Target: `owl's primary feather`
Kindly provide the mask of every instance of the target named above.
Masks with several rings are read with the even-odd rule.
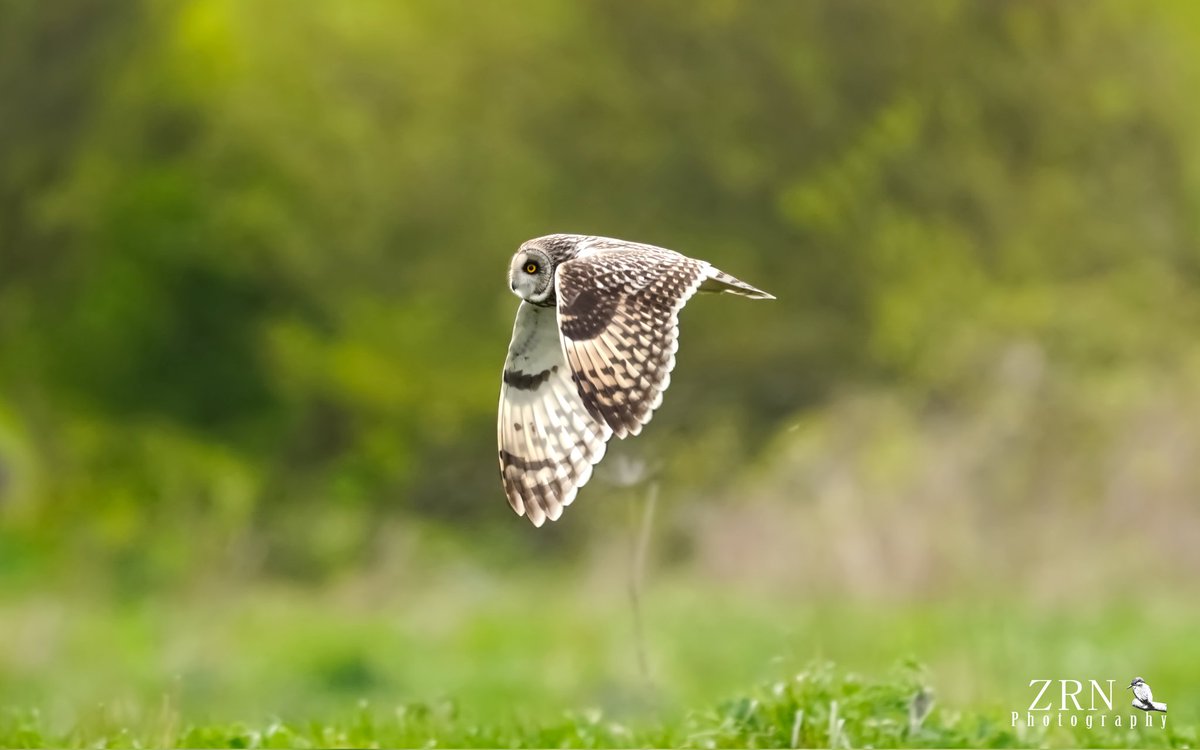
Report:
[[[601,251],[561,264],[557,274],[558,313],[564,348],[580,395],[592,416],[608,425],[619,438],[638,434],[660,404],[663,391],[668,387],[678,345],[678,312],[706,277],[706,263],[654,247]]]
[[[522,299],[503,375],[498,423],[500,469],[505,490],[512,508],[539,526],[548,518],[555,521],[591,476],[593,466],[603,457],[609,437],[637,435],[661,403],[678,351],[678,312],[697,291],[727,292],[757,299],[773,297],[703,262],[663,248],[598,237],[551,235],[526,242],[512,260],[509,284]]]

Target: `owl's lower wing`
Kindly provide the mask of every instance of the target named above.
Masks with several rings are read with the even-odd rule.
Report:
[[[707,277],[709,264],[667,250],[648,246],[634,246],[628,249],[598,251],[563,263],[556,272],[556,292],[563,349],[580,397],[591,416],[610,427],[619,438],[638,434],[661,403],[663,391],[668,387],[678,345],[678,312]]]
[[[519,308],[504,370],[499,403],[498,424],[499,462],[503,485],[511,507],[520,515],[526,515],[535,526],[541,526],[547,518],[557,521],[565,506],[573,501],[579,488],[590,479],[594,465],[602,458],[612,431],[603,423],[592,418],[582,401],[572,380],[559,337],[556,310],[552,307],[540,307],[523,302]]]

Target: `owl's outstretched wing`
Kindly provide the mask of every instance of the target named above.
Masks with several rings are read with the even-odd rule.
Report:
[[[710,264],[658,247],[634,245],[626,249],[605,249],[586,253],[559,266],[555,277],[559,323],[565,355],[580,397],[592,417],[610,428],[619,438],[637,434],[651,418],[669,384],[678,345],[678,312],[709,276]]]
[[[594,465],[603,457],[612,431],[605,423],[593,419],[580,397],[563,352],[555,307],[538,307],[523,301],[518,310],[513,335],[503,373],[498,416],[499,462],[503,485],[510,504],[519,515],[526,515],[535,526],[541,526],[547,518],[557,521],[565,506],[572,502],[579,488],[590,479]]]

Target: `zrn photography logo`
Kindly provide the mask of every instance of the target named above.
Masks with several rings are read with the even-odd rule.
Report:
[[[1114,694],[1115,680],[1088,680],[1089,694],[1087,698],[1088,707],[1084,708],[1079,699],[1084,690],[1084,681],[1072,679],[1032,679],[1028,685],[1037,692],[1025,712],[1011,711],[1012,727],[1022,724],[1028,727],[1083,726],[1088,729],[1095,727],[1119,727],[1157,729],[1165,729],[1167,720],[1167,704],[1155,701],[1150,687],[1142,677],[1135,677],[1125,689],[1133,691],[1131,706],[1143,713],[1119,711],[1114,708]]]

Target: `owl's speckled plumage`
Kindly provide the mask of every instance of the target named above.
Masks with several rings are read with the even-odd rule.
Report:
[[[511,506],[537,526],[560,517],[604,455],[608,439],[638,434],[663,400],[678,349],[678,312],[696,291],[726,292],[756,299],[773,299],[770,295],[696,259],[663,248],[601,237],[555,234],[527,241],[514,256],[509,271],[510,288],[522,298],[503,374],[498,419],[499,461],[502,481]]]

